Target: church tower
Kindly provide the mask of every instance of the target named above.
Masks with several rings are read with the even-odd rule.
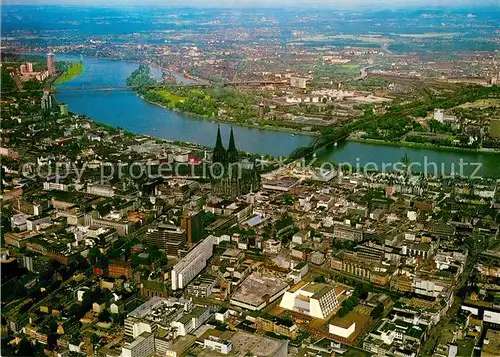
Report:
[[[236,148],[234,136],[233,132],[233,128],[231,127],[230,137],[229,144],[226,156],[228,164],[239,162],[238,154],[238,150]]]
[[[212,160],[213,163],[217,163],[226,164],[226,151],[222,143],[221,133],[220,130],[220,125],[218,128],[217,135],[216,144],[213,151]]]
[[[243,169],[241,165],[234,169],[233,164],[239,163],[239,154],[235,142],[233,129],[231,128],[228,150],[226,151],[222,143],[220,128],[218,128],[217,135],[216,144],[213,151],[212,164],[219,164],[211,167],[211,172],[213,175],[211,178],[211,188],[212,194],[219,197],[234,198],[248,193],[253,191],[254,192],[260,189],[260,176],[255,165],[255,161],[252,169]]]

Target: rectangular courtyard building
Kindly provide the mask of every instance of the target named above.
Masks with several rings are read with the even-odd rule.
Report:
[[[244,280],[237,292],[233,296],[230,301],[231,304],[250,310],[255,311],[260,310],[277,299],[284,294],[289,287],[287,283],[278,278],[269,276],[264,276],[257,272],[254,272]]]

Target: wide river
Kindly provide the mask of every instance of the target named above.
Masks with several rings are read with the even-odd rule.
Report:
[[[105,91],[61,91],[56,93],[56,99],[60,102],[67,103],[71,112],[88,115],[93,120],[140,134],[146,134],[160,138],[196,143],[208,146],[214,146],[217,127],[217,123],[209,120],[197,119],[150,104],[139,98],[132,90],[114,90],[109,92]],[[399,161],[406,153],[416,171],[422,171],[425,166],[428,172],[432,174],[437,166],[437,174],[448,174],[453,170],[458,173],[461,159],[464,174],[471,174],[477,165],[482,165],[477,175],[500,178],[500,155],[488,153],[409,148],[352,142],[343,142],[338,147],[329,149],[318,154],[320,160],[341,163],[349,163],[363,167],[382,169],[382,165],[388,165]],[[240,126],[234,127],[237,147],[244,151],[278,156],[290,154],[296,147],[308,145],[311,140],[311,136],[297,135],[275,131],[268,131]],[[63,87],[118,86],[125,85],[126,78],[139,66],[133,63],[115,60],[84,58],[85,68],[83,75],[58,86]],[[230,124],[219,124],[226,144],[229,136]],[[57,60],[76,59],[80,57],[68,55],[56,54]],[[155,70],[155,76],[161,76],[161,71]]]

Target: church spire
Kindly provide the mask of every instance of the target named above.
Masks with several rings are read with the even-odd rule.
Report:
[[[230,135],[229,144],[227,152],[227,158],[229,163],[233,163],[238,162],[238,151],[236,148],[233,130],[232,126],[231,128]]]
[[[222,139],[220,130],[220,126],[218,126],[216,143],[213,151],[212,162],[214,163],[219,162],[217,163],[222,163],[224,164],[226,160],[226,151],[222,143]]]

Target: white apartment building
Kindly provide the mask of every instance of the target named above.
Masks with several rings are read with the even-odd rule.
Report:
[[[171,273],[172,279],[172,289],[175,290],[185,288],[206,266],[208,261],[213,253],[213,247],[215,243],[215,237],[211,235],[199,243],[180,261],[173,268]]]

